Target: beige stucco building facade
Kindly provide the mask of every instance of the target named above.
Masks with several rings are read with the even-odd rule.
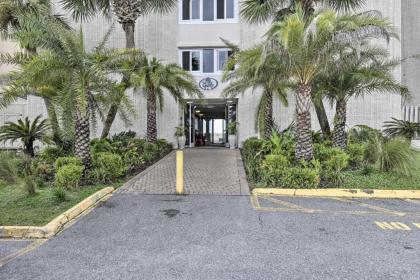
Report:
[[[240,18],[238,0],[196,0],[184,1],[180,0],[178,6],[166,15],[152,15],[138,20],[136,27],[136,46],[143,49],[151,56],[155,56],[165,61],[178,63],[192,72],[198,83],[210,77],[210,85],[205,86],[203,90],[208,106],[198,106],[203,110],[211,111],[220,108],[220,103],[224,103],[227,119],[230,105],[221,96],[224,85],[221,81],[220,65],[228,53],[221,37],[243,48],[250,47],[261,41],[267,29],[267,25],[249,25]],[[420,53],[420,19],[414,15],[420,13],[420,4],[415,0],[394,1],[384,0],[368,0],[364,10],[380,10],[384,16],[390,18],[400,32],[401,40],[392,40],[387,47],[393,56],[399,58]],[[348,113],[348,126],[363,124],[380,128],[383,122],[393,117],[401,118],[403,101],[398,95],[371,95],[363,99],[351,100]],[[191,139],[197,132],[198,128],[208,134],[212,124],[198,123],[193,117],[205,119],[207,116],[194,113],[189,116],[189,110],[195,110],[194,107],[182,110],[168,94],[165,99],[164,110],[158,114],[158,135],[175,143],[174,128],[182,124],[194,123],[194,131]],[[231,101],[235,104],[234,118],[239,124],[238,139],[239,143],[252,136],[258,135],[255,126],[256,105],[260,97],[258,92],[248,92]],[[412,59],[402,64],[395,72],[395,77],[409,87],[414,97],[407,105],[420,106],[420,95],[416,93],[420,81],[417,77],[420,69],[420,61]],[[0,112],[0,124],[6,120],[14,120],[21,116],[33,116],[46,113],[41,100],[31,97]],[[144,137],[146,129],[146,102],[141,92],[130,93],[139,115],[134,117],[131,126],[126,125],[122,120],[116,120],[112,128],[111,133],[132,129]],[[88,22],[80,24],[75,23],[75,27],[82,26],[88,48],[94,47],[112,25],[112,21],[100,15]],[[293,96],[291,93],[288,108],[275,101],[274,110],[276,123],[281,129],[286,127],[294,120],[294,107]],[[125,45],[124,33],[117,23],[108,43],[110,47],[121,48]],[[1,52],[17,49],[12,43],[0,42]],[[327,104],[329,116],[332,120],[334,109]],[[318,124],[314,113],[313,126],[317,130]],[[99,134],[101,130],[100,124],[95,133]],[[58,12],[64,12],[57,7]],[[2,71],[8,70],[2,67]],[[192,106],[196,106],[194,100]]]

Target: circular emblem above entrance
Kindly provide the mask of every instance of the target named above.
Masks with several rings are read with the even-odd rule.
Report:
[[[218,85],[218,81],[217,80],[213,78],[208,77],[203,79],[199,82],[199,87],[204,90],[211,90],[215,89]]]

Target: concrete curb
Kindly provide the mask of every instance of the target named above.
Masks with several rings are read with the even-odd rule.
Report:
[[[95,193],[82,201],[54,219],[46,225],[42,227],[28,226],[0,226],[0,238],[17,238],[40,239],[44,239],[49,238],[53,236],[62,229],[64,225],[73,220],[79,216],[84,212],[94,206],[99,202],[103,200],[106,196],[110,195],[114,191],[114,187],[107,187]]]
[[[276,195],[289,196],[312,197],[332,197],[355,198],[361,198],[384,199],[420,199],[420,191],[416,190],[382,190],[360,189],[287,189],[265,188],[257,188],[252,191],[253,195]]]

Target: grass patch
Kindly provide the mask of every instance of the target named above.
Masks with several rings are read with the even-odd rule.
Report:
[[[344,172],[344,179],[343,188],[373,189],[384,189],[407,190],[420,190],[420,153],[416,153],[416,159],[414,169],[412,176],[407,177],[394,174],[395,173],[386,173],[375,171],[368,175],[363,175],[361,171],[352,171]]]
[[[66,201],[59,202],[54,196],[53,189],[49,187],[39,188],[34,196],[28,196],[26,192],[21,184],[13,185],[0,186],[0,226],[8,225],[9,226],[42,226],[46,224],[56,217],[94,193],[106,187],[111,186],[116,187],[122,184],[119,183],[111,185],[100,185],[81,187],[75,190],[67,191]]]

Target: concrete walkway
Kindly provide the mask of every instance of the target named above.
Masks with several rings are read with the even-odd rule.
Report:
[[[247,183],[242,161],[239,150],[232,150],[221,148],[202,148],[200,149],[186,149],[184,152],[184,177],[186,194],[225,195],[249,195],[249,188]],[[176,177],[175,152],[173,152],[131,180],[118,190],[119,193],[167,194],[174,194]]]

